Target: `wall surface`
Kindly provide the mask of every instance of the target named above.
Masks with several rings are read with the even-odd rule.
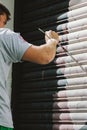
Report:
[[[0,0],[0,2],[6,6],[10,11],[11,15],[11,20],[7,23],[6,27],[7,27],[13,30],[14,18],[14,0]]]

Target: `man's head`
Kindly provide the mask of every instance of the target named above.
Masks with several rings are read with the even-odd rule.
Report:
[[[9,11],[5,6],[0,3],[0,28],[4,27],[4,25],[8,22],[6,21],[10,20],[10,12]]]

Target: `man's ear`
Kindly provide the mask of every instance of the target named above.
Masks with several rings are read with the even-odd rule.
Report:
[[[1,14],[0,16],[0,22],[1,20]]]
[[[0,26],[1,24],[2,18],[0,14]]]
[[[0,15],[0,21],[2,21],[2,16],[4,15]]]

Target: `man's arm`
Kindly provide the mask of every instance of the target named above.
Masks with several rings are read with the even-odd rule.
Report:
[[[22,58],[22,60],[24,60],[40,64],[47,64],[51,62],[54,58],[56,53],[56,47],[58,43],[58,34],[56,32],[52,31],[47,31],[45,34],[45,36],[46,44],[44,44],[39,46],[31,45],[32,46],[28,48],[24,54]],[[50,39],[48,37],[49,35]]]

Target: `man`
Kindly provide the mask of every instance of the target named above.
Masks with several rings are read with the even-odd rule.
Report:
[[[56,50],[56,46],[58,43],[58,34],[55,32],[50,30],[45,32],[45,36],[46,44],[44,44],[40,46],[36,46],[31,44],[24,40],[23,39],[20,35],[14,32],[7,28],[4,28],[5,25],[10,18],[10,13],[9,11],[4,5],[0,4],[0,130],[12,130],[13,128],[12,113],[11,115],[10,100],[8,95],[7,84],[7,79],[9,72],[10,69],[12,65],[12,63],[20,62],[21,60],[24,61],[29,61],[34,62],[40,64],[47,64],[51,62],[55,56]],[[50,39],[48,37],[49,35]]]

